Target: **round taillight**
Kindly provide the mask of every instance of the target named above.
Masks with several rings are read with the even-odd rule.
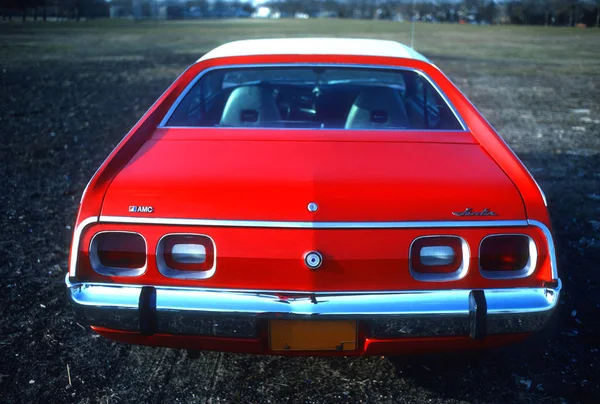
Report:
[[[147,258],[146,243],[144,239],[140,234],[131,232],[111,232],[100,232],[92,238],[90,248],[90,262],[93,269],[97,272],[104,275],[119,276],[136,276],[140,275],[145,271]]]

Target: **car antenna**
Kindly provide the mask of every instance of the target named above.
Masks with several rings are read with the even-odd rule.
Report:
[[[410,44],[410,46],[413,50],[414,48],[414,40],[415,20],[415,6],[416,0],[413,0],[412,5],[411,25]]]

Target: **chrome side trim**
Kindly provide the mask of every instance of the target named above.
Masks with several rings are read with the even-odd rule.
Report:
[[[173,103],[161,121],[158,126],[159,128],[166,127],[166,124],[171,117],[175,110],[179,105],[183,99],[199,80],[202,77],[207,73],[213,70],[218,69],[218,67],[212,67],[202,71],[193,79],[189,83],[180,94]]]
[[[539,221],[535,220],[527,220],[528,224],[536,227],[540,229],[543,233],[545,237],[547,242],[547,246],[550,260],[553,280],[559,280],[559,278],[557,262],[554,243],[552,234],[549,228],[543,223]]]
[[[463,129],[464,132],[468,132],[468,127],[453,105],[435,82],[429,76],[419,69],[407,67],[374,65],[350,64],[318,63],[302,63],[296,64],[284,63],[276,64],[244,64],[221,66],[214,66],[201,71],[188,85],[182,92],[171,106],[163,119],[158,126],[160,128],[172,128],[166,124],[183,99],[194,86],[204,75],[213,70],[226,69],[268,67],[276,68],[287,67],[308,67],[312,66],[336,68],[350,68],[369,69],[392,70],[401,70],[415,72],[425,79],[436,91],[440,97],[444,100]],[[293,130],[314,130],[313,128],[309,129],[293,128]],[[172,126],[173,129],[179,126]],[[211,129],[220,129],[218,127]],[[230,130],[233,128],[224,128]],[[203,127],[195,127],[197,129]]]
[[[522,166],[533,181],[541,195],[543,202],[545,207],[548,207],[546,196],[541,187],[537,181],[528,168],[518,156],[510,147],[506,141],[488,122],[490,126],[498,136],[503,143],[505,144],[516,159]],[[479,114],[482,116],[484,115]]]
[[[206,129],[217,130],[224,129],[246,131],[262,131],[270,128],[254,127],[225,127],[227,128],[219,127],[205,127],[183,126],[163,126],[158,129]],[[321,131],[329,129],[311,128],[277,128],[277,131],[300,131],[317,130]],[[467,131],[455,129],[447,129],[434,132],[437,133],[471,133]],[[468,144],[477,145],[477,143],[457,143],[454,141],[448,141],[444,139],[440,139],[435,142],[441,144]],[[353,132],[369,131],[369,129],[332,129],[330,130]],[[398,132],[398,129],[386,129],[382,128],[377,130],[377,132]],[[419,129],[411,129],[410,132],[416,132],[431,133],[431,130]]]
[[[530,172],[524,164],[522,163],[526,170],[529,174],[533,180],[537,187],[541,195],[545,207],[548,207],[546,196],[544,192],[539,184],[535,178]]]
[[[72,242],[70,254],[69,271],[69,276],[74,277],[75,275],[80,241],[81,235],[84,229],[90,224],[98,221],[100,217],[94,216],[85,219],[77,226],[74,232]]]
[[[529,224],[527,220],[521,220],[459,221],[412,221],[368,222],[319,222],[297,221],[265,221],[243,220],[200,219],[178,218],[130,217],[126,216],[100,216],[99,222],[175,225],[197,226],[236,227],[269,228],[319,229],[383,229],[406,228],[435,228],[490,227],[525,227]]]
[[[467,275],[470,263],[470,249],[468,243],[461,237],[453,235],[430,235],[418,237],[411,242],[409,249],[409,256],[408,260],[409,264],[409,272],[414,279],[427,282],[439,282],[454,281],[462,279]],[[412,266],[412,248],[414,243],[418,240],[424,238],[431,238],[434,237],[439,237],[456,238],[460,240],[462,252],[462,262],[459,268],[455,272],[449,273],[423,273],[415,272]]]
[[[479,256],[478,265],[479,270],[483,277],[490,279],[515,279],[528,277],[534,272],[537,266],[538,254],[536,245],[533,239],[528,234],[521,234],[513,233],[511,234],[491,234],[484,237],[479,243],[478,258]],[[522,236],[527,237],[528,241],[529,255],[528,261],[524,267],[518,270],[510,271],[493,271],[483,270],[481,267],[481,254],[479,253],[481,250],[481,246],[486,239],[500,236]]]

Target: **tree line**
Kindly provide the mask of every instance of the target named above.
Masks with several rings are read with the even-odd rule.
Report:
[[[9,21],[15,18],[19,18],[24,21],[28,19],[46,21],[50,18],[57,19],[70,19],[78,21],[83,18],[95,18],[108,17],[109,3],[105,0],[0,0],[0,11],[2,14],[2,20]]]
[[[599,27],[600,23],[600,0],[465,0],[459,1],[443,0],[434,2],[430,0],[381,0],[271,0],[262,5],[278,10],[281,17],[291,17],[300,15],[312,17],[321,16],[344,18],[379,19],[413,19],[431,22],[457,22],[499,24],[517,24],[571,26],[582,25]],[[198,10],[194,17],[223,17],[233,15],[222,10],[242,9],[246,13],[241,15],[250,15],[252,8],[248,2],[217,0],[113,0],[109,2],[105,0],[0,0],[0,10],[3,20],[10,20],[14,18],[41,20],[45,21],[50,17],[57,19],[103,18],[110,16],[110,7],[119,8],[121,15],[133,15],[136,11],[139,17],[156,17],[157,4],[172,9]],[[179,16],[190,15],[181,12]]]

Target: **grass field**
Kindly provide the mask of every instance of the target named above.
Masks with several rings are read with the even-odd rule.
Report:
[[[108,50],[115,56],[119,53],[147,53],[150,45],[156,51],[188,55],[194,58],[222,43],[239,39],[287,36],[292,37],[315,36],[340,37],[362,37],[394,40],[409,44],[411,24],[387,21],[311,20],[258,20],[248,19],[230,21],[214,20],[203,22],[154,22],[106,21],[79,23],[5,25],[1,27],[11,35],[2,37],[2,48],[11,57],[17,55],[24,58],[63,59],[68,56],[93,57],[99,49]],[[549,63],[550,69],[568,66],[569,70],[593,72],[600,60],[597,44],[600,34],[596,29],[501,26],[479,26],[448,24],[419,24],[415,28],[414,45],[417,50],[432,57],[438,55],[446,57],[504,59],[521,60],[527,64],[538,63]]]
[[[181,71],[214,46],[235,39],[288,36],[327,36],[383,38],[409,43],[411,24],[377,21],[318,20],[214,21],[200,22],[159,22],[99,21],[80,23],[0,23],[0,314],[0,396],[2,402],[200,402],[235,401],[266,402],[504,402],[567,402],[594,401],[600,393],[600,232],[600,30],[559,28],[422,24],[416,26],[415,47],[439,66],[466,94],[498,130],[538,179],[548,198],[557,245],[559,270],[565,286],[554,332],[523,346],[471,355],[459,354],[425,357],[337,359],[260,357],[207,352],[194,362],[176,350],[121,345],[99,338],[76,322],[66,301],[63,281],[67,266],[68,247],[79,199],[87,181],[117,142]]]

